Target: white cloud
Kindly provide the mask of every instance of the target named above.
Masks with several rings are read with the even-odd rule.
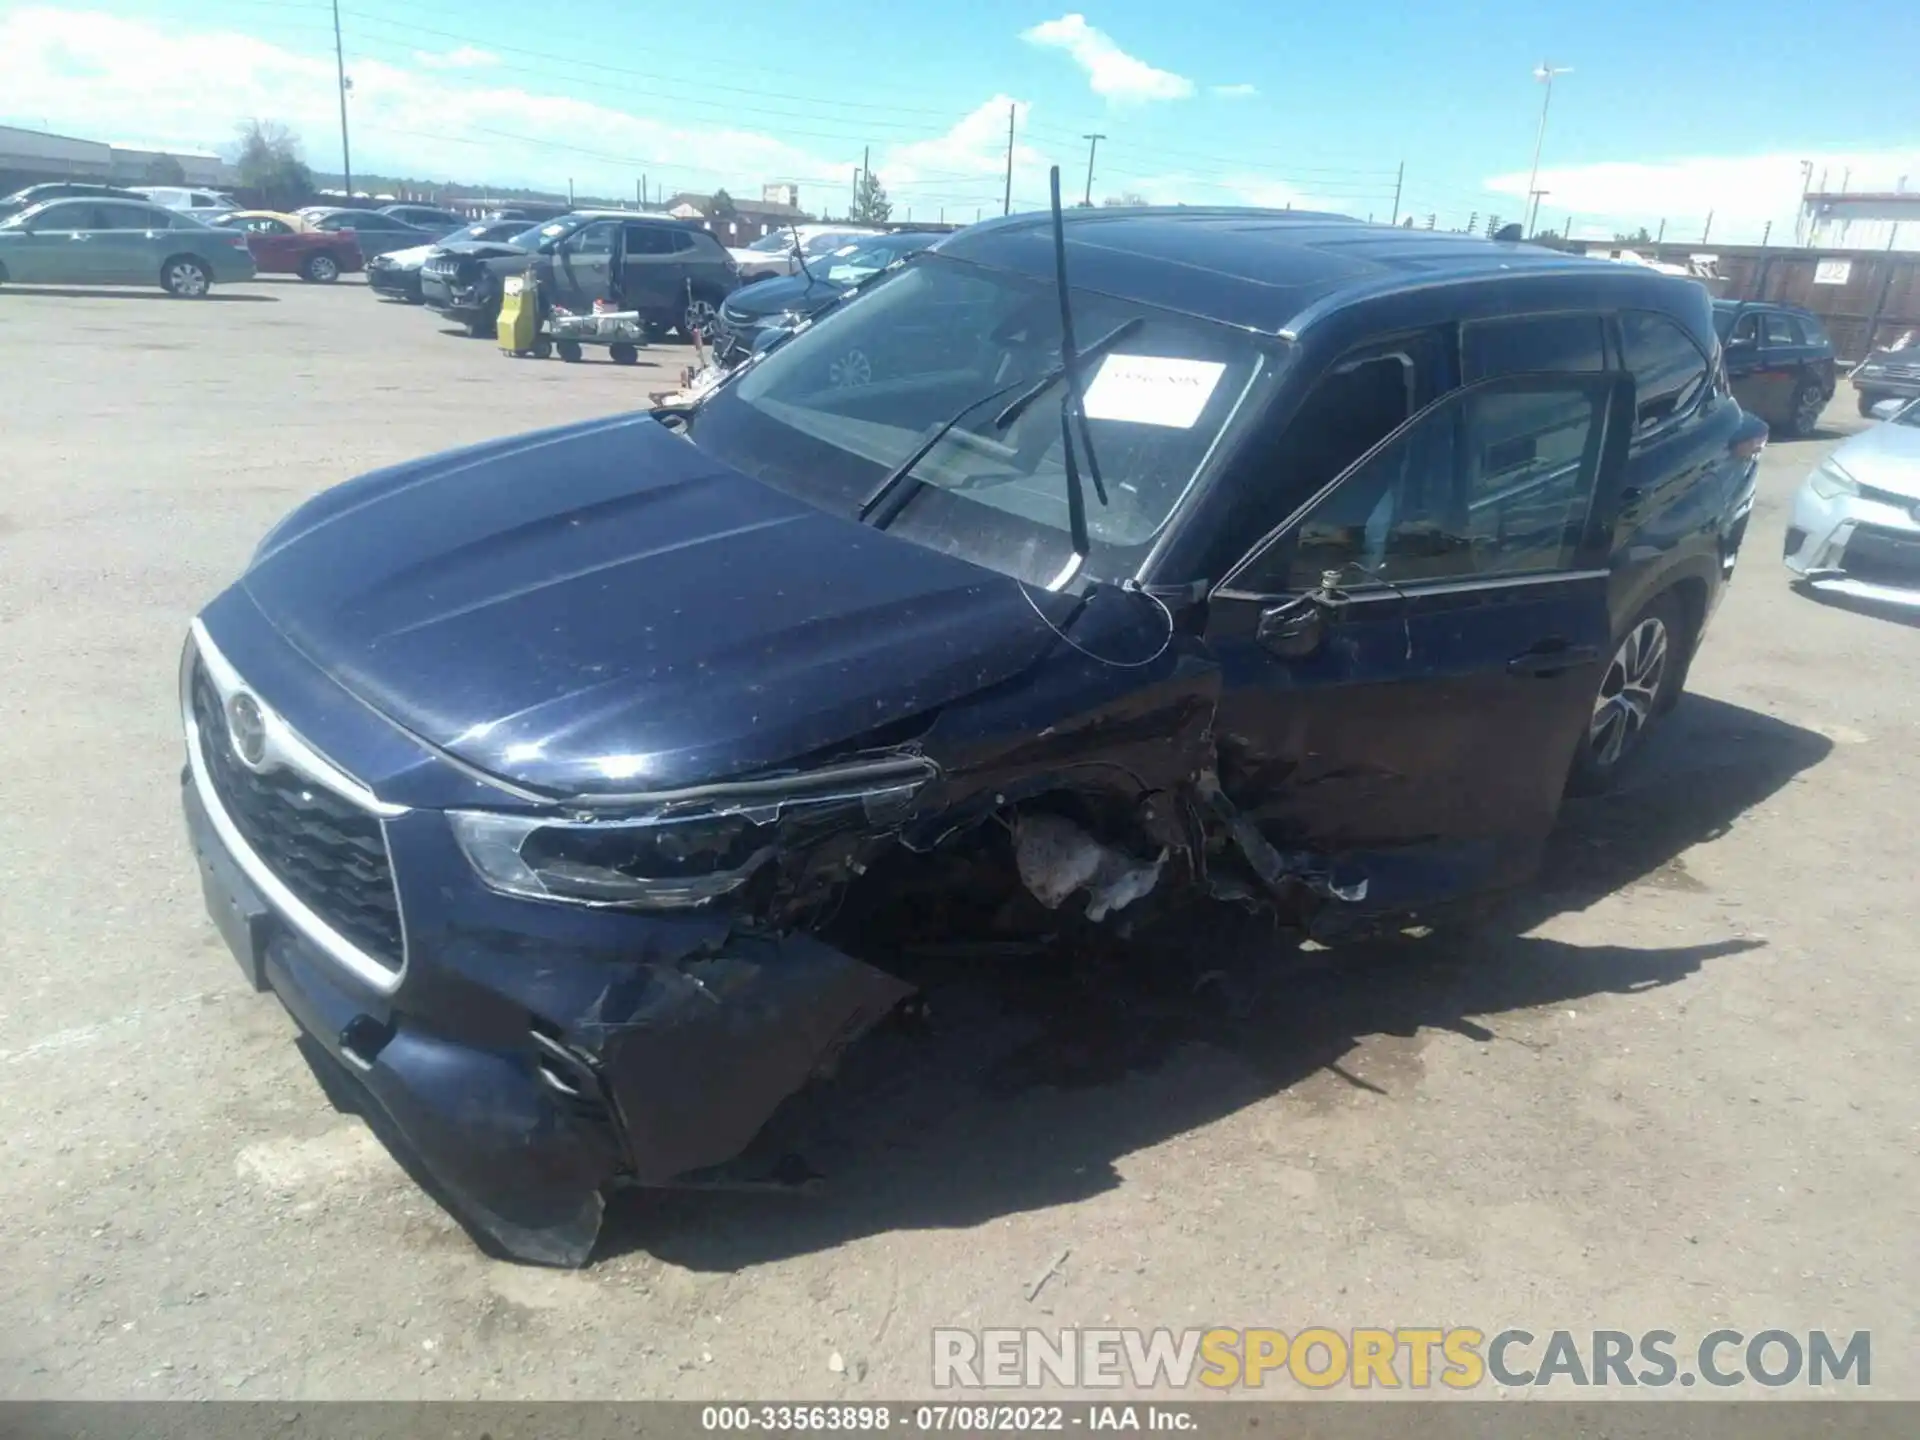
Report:
[[[1210,87],[1210,93],[1217,97],[1236,99],[1252,98],[1258,95],[1258,88],[1250,83],[1235,83],[1231,84],[1217,84]]]
[[[1092,91],[1116,103],[1182,99],[1194,94],[1194,84],[1188,78],[1156,68],[1122,50],[1109,35],[1090,25],[1082,14],[1070,13],[1023,31],[1021,39],[1038,46],[1061,49],[1087,72]]]
[[[501,63],[498,54],[471,46],[463,45],[444,52],[414,51],[414,60],[425,68],[436,70],[451,70],[492,67]]]
[[[656,189],[756,195],[763,180],[798,179],[804,206],[844,210],[848,176],[861,157],[857,142],[812,146],[771,133],[685,119],[664,99],[657,117],[565,95],[539,93],[510,82],[511,67],[475,75],[483,51],[464,47],[433,60],[462,60],[464,70],[418,59],[411,66],[362,57],[352,61],[351,124],[355,168],[365,172],[564,191],[570,178],[581,194],[631,195],[643,171]],[[337,90],[330,42],[306,53],[233,31],[186,31],[100,13],[28,8],[0,13],[0,54],[7,58],[0,117],[87,138],[139,137],[141,143],[179,152],[231,147],[239,123],[254,117],[281,122],[304,139],[307,161],[322,172],[339,170]],[[997,213],[1005,160],[1007,106],[1024,130],[1026,103],[997,95],[944,131],[874,152],[875,169],[893,190],[897,213],[930,216],[942,205],[969,216],[977,208]],[[1022,140],[1015,148],[1015,197],[1044,194],[1046,156]]]
[[[1814,149],[1747,156],[1695,156],[1655,162],[1621,161],[1542,169],[1537,186],[1548,193],[1542,201],[1540,224],[1557,228],[1572,213],[1577,234],[1611,233],[1644,224],[1651,230],[1665,219],[1669,238],[1698,237],[1712,213],[1712,236],[1732,242],[1757,241],[1770,221],[1775,241],[1791,236],[1804,181],[1802,161],[1812,161],[1815,187],[1825,171],[1829,188],[1838,189],[1845,175],[1850,189],[1891,189],[1903,175],[1920,175],[1920,143],[1902,148],[1829,152]],[[1525,201],[1529,174],[1519,171],[1494,176],[1484,181],[1487,190]]]

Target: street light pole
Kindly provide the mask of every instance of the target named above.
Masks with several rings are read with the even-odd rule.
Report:
[[[1541,114],[1538,126],[1528,189],[1530,195],[1539,195],[1537,185],[1539,166],[1550,104],[1554,76],[1571,72],[1571,67],[1555,67],[1545,60],[1533,72],[1534,78],[1544,83],[1545,89]],[[1532,223],[1531,218],[1527,234],[1531,235]],[[1537,200],[1535,216],[1537,219]]]
[[[332,11],[333,25],[336,44],[336,62],[342,146],[343,176],[346,196],[351,204],[354,192],[352,179],[348,127],[347,98],[348,82],[345,75],[338,0],[333,0]]]
[[[1091,188],[1094,171],[1094,160],[1098,143],[1103,139],[1108,138],[1101,134],[1087,134],[1081,137],[1089,141],[1089,153],[1084,202],[1086,206],[1091,206]]]

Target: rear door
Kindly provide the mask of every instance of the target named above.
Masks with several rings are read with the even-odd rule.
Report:
[[[677,247],[679,236],[671,227],[628,222],[624,227],[621,299],[623,307],[659,319],[678,316],[684,308],[684,259]]]
[[[1760,343],[1761,311],[1749,309],[1739,313],[1722,346],[1723,362],[1731,392],[1742,408],[1750,413],[1765,416],[1770,414],[1769,384]]]
[[[1207,637],[1227,680],[1216,722],[1223,788],[1279,848],[1325,870],[1348,896],[1337,914],[1403,913],[1522,882],[1535,870],[1589,716],[1610,641],[1605,544],[1593,501],[1624,462],[1632,383],[1612,371],[1597,374],[1500,377],[1453,391],[1424,409],[1325,487],[1228,575],[1210,602]]]
[[[172,214],[160,207],[127,202],[106,201],[95,206],[97,223],[92,250],[99,280],[104,283],[131,284],[157,283],[171,238]]]

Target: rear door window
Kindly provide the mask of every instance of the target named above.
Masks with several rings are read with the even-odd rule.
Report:
[[[626,251],[629,256],[664,256],[675,252],[675,233],[655,226],[629,225],[626,232]]]
[[[1578,373],[1604,370],[1606,357],[1603,320],[1597,313],[1515,317],[1467,325],[1462,333],[1462,382],[1467,383],[1502,375],[1538,373]]]
[[[1709,375],[1707,359],[1687,333],[1669,317],[1651,312],[1627,311],[1620,316],[1625,359],[1636,383],[1637,429],[1649,430],[1690,412],[1707,387]]]
[[[1799,331],[1793,317],[1775,311],[1763,315],[1763,340],[1767,346],[1794,347],[1802,343]]]
[[[108,202],[95,207],[99,217],[94,228],[116,230],[147,230],[169,228],[169,217],[160,212],[135,204]]]

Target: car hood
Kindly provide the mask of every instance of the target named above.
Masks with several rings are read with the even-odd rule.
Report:
[[[846,287],[832,284],[820,278],[809,280],[803,274],[759,281],[728,296],[723,309],[725,313],[758,319],[792,310],[811,313],[839,298]]]
[[[601,796],[678,787],[774,767],[862,738],[1021,673],[1057,642],[1040,609],[1062,601],[1005,576],[807,506],[716,461],[645,416],[629,416],[516,437],[367,475],[316,496],[267,536],[241,584],[263,615],[301,653],[397,724],[479,769],[553,795]]]
[[[1920,498],[1920,426],[1890,422],[1876,424],[1848,440],[1832,453],[1831,459],[1861,484],[1903,496]]]
[[[493,241],[460,241],[456,242],[437,242],[426,247],[451,255],[483,259],[525,257],[535,253],[505,242]]]
[[[419,267],[430,254],[441,247],[436,244],[426,244],[389,252],[380,258],[384,263],[383,268],[411,269]]]

